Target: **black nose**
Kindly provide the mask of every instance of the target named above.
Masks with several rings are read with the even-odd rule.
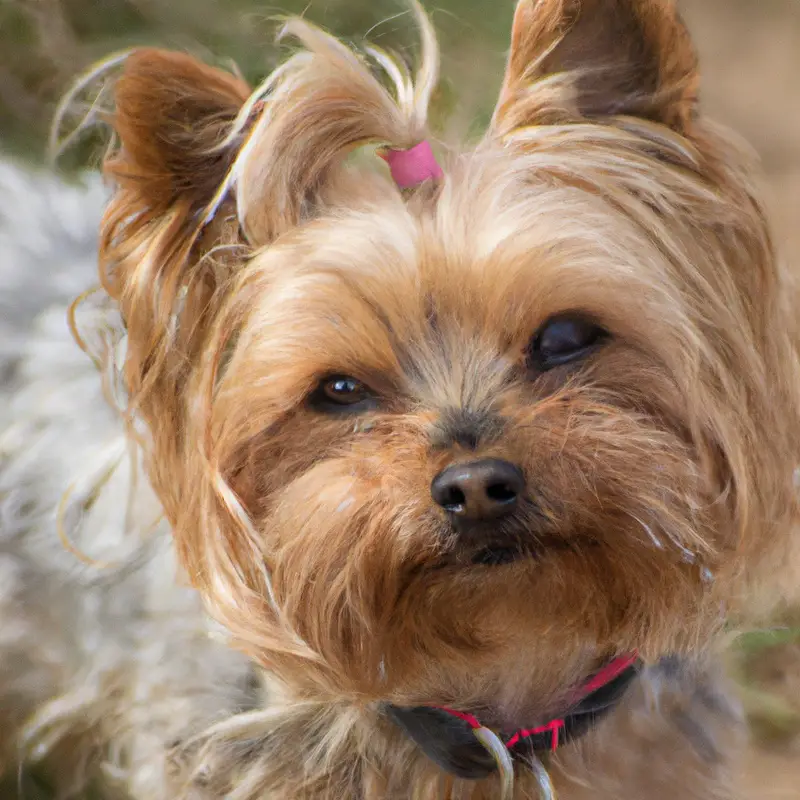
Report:
[[[496,459],[486,459],[472,462],[450,466],[439,474],[431,483],[431,493],[435,502],[447,511],[460,518],[475,520],[495,519],[513,512],[524,489],[524,478],[520,469],[507,461]]]

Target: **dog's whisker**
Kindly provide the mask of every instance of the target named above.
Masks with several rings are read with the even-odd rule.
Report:
[[[636,516],[632,517],[638,522],[656,548],[660,550],[664,550],[664,546],[660,539],[656,536],[651,527]]]

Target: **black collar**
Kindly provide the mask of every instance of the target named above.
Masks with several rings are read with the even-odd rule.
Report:
[[[487,777],[497,768],[494,758],[475,736],[474,730],[482,726],[474,716],[445,708],[431,706],[403,707],[387,704],[384,711],[438,766],[460,778],[479,779]],[[504,742],[513,757],[519,758],[552,750],[578,738],[590,730],[595,723],[618,704],[641,669],[641,663],[634,652],[614,660],[584,683],[575,695],[575,699],[564,715],[542,726],[517,731]]]

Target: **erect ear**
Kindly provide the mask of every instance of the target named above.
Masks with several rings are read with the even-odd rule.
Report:
[[[501,95],[494,115],[494,126],[501,134],[517,128],[542,122],[542,102],[530,88],[535,81],[561,74],[569,81],[556,104],[566,113],[594,119],[620,115],[636,116],[662,123],[682,133],[688,133],[696,112],[698,88],[697,58],[688,32],[677,11],[674,0],[519,0],[513,24],[511,49]],[[545,104],[552,111],[554,103],[551,96]]]
[[[187,211],[197,211],[210,201],[236,155],[233,148],[219,148],[250,93],[248,85],[237,77],[206,65],[185,54],[151,49],[135,51],[127,60],[123,73],[116,83],[114,125],[120,141],[118,155],[106,162],[106,169],[124,189],[136,191],[149,214],[161,214],[180,200]]]

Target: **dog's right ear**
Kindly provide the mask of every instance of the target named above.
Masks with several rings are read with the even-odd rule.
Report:
[[[161,215],[179,204],[189,213],[196,213],[210,202],[236,154],[234,147],[220,147],[252,90],[244,81],[230,74],[206,65],[185,54],[151,49],[136,50],[126,61],[124,70],[115,87],[115,111],[112,122],[121,143],[117,154],[106,162],[106,170],[120,188],[139,196],[140,213]]]
[[[129,55],[114,85],[114,109],[110,120],[118,140],[103,164],[115,190],[101,226],[99,254],[103,287],[118,303],[128,330],[127,378],[130,391],[135,394],[154,381],[169,354],[184,362],[203,328],[200,317],[214,291],[213,270],[192,268],[197,240],[203,235],[202,218],[236,156],[237,146],[224,146],[239,114],[252,92],[244,81],[221,70],[212,68],[185,54],[143,48]]]
[[[180,393],[194,352],[202,345],[207,316],[211,313],[222,263],[200,263],[198,243],[206,233],[202,223],[206,211],[236,156],[237,145],[225,146],[251,91],[244,81],[184,54],[144,48],[127,56],[121,74],[114,82],[114,110],[109,118],[118,140],[104,161],[104,171],[115,187],[100,229],[99,256],[101,281],[108,294],[117,302],[126,328],[125,383],[131,399],[129,409],[155,418],[179,419]],[[217,243],[235,243],[238,233],[234,224],[214,228],[202,250],[206,253]],[[165,451],[177,437],[154,423],[152,430],[154,440],[163,439]]]

